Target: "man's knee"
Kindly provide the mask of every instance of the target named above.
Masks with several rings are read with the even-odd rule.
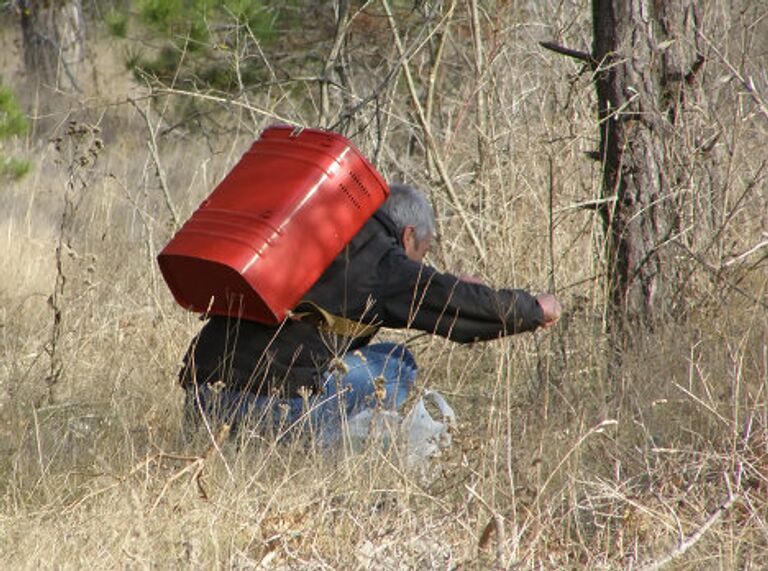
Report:
[[[412,354],[405,346],[393,343],[381,343],[364,347],[347,353],[342,360],[345,366],[344,370],[330,372],[326,380],[326,395],[332,395],[336,393],[342,394],[346,402],[346,408],[349,413],[365,408],[379,406],[396,410],[402,405],[413,385],[417,375],[417,366]]]

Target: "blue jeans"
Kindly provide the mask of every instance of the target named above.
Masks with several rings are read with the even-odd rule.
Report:
[[[282,399],[256,395],[250,392],[223,389],[216,391],[207,385],[189,388],[187,392],[188,405],[198,413],[202,412],[209,421],[223,421],[238,427],[246,424],[252,428],[273,430],[278,438],[306,430],[314,432],[322,445],[332,445],[341,437],[344,419],[350,417],[364,409],[378,406],[397,411],[407,398],[417,375],[417,367],[413,356],[404,346],[391,343],[380,343],[367,346],[345,354],[341,359],[341,366],[325,373],[322,392],[315,395]]]

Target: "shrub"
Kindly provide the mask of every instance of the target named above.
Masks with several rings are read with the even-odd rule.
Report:
[[[29,124],[26,116],[22,110],[12,91],[8,87],[0,86],[0,139],[4,139],[13,136],[25,134],[28,130]]]
[[[29,128],[29,121],[20,106],[13,92],[8,87],[0,86],[0,177],[9,178],[16,180],[21,178],[29,171],[30,165],[28,161],[8,156],[3,151],[3,140],[26,134]]]

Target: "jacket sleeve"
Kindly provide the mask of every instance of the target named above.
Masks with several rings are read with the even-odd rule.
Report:
[[[411,261],[401,251],[393,250],[382,261],[379,269],[381,286],[377,298],[384,326],[396,328],[408,327],[440,335],[461,343],[493,339],[503,336],[532,330],[543,323],[543,312],[535,298],[525,291],[504,289],[496,290],[481,284],[467,283],[450,274],[442,273],[427,265]]]

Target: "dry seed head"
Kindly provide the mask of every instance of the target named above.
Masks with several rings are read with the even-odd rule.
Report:
[[[348,365],[341,359],[335,356],[331,361],[328,366],[328,370],[332,373],[340,373],[345,376],[349,371]]]
[[[225,386],[225,382],[224,384],[223,380],[219,379],[213,383],[209,383],[209,388],[214,394],[218,394]]]
[[[385,399],[387,395],[386,382],[383,376],[379,376],[373,380],[374,388],[374,392],[378,403],[382,403]]]

